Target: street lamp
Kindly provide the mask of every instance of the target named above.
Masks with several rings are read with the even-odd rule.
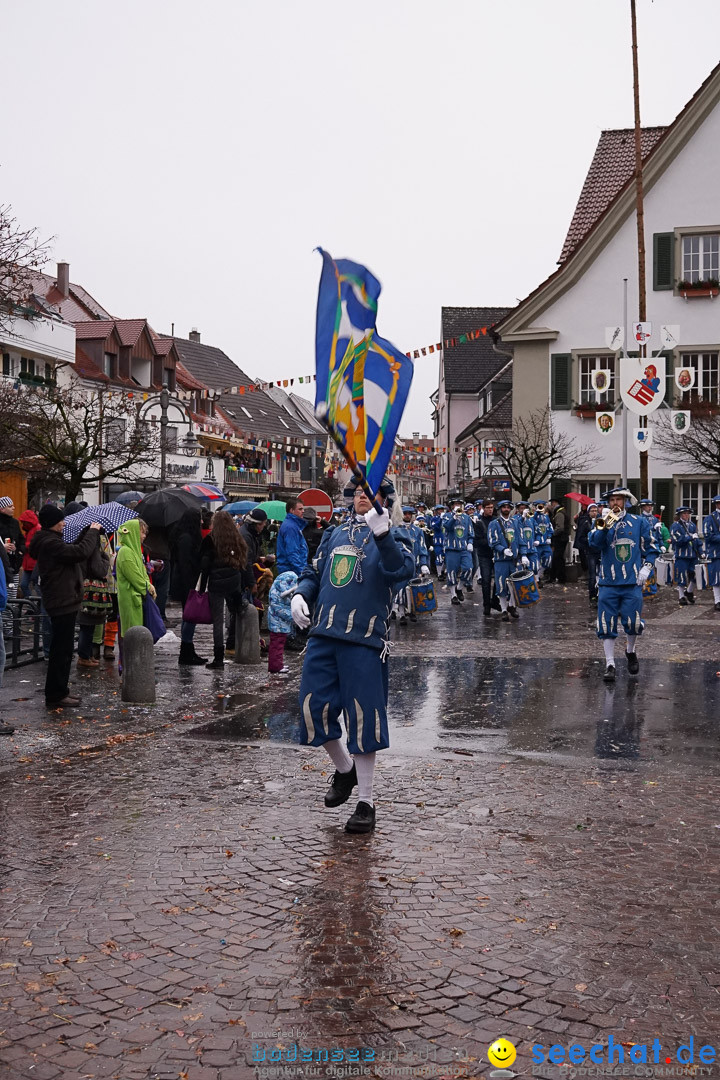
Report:
[[[464,447],[459,455],[455,476],[455,482],[460,491],[461,496],[464,502],[465,496],[465,489],[466,481],[470,475],[470,471],[467,458],[467,451]]]
[[[171,405],[178,410],[185,419],[176,422],[188,425],[188,433],[181,446],[182,451],[187,457],[194,456],[199,445],[192,434],[192,420],[183,403],[171,396],[166,382],[159,393],[148,398],[143,404],[137,418],[142,421],[150,408],[159,402],[160,408],[160,488],[166,487],[167,461],[167,430],[169,422],[168,412]]]

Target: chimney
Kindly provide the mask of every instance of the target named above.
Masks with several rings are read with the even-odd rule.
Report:
[[[196,328],[192,328],[189,334],[189,340],[196,343],[201,343],[201,337],[200,333]]]
[[[65,262],[57,262],[57,288],[64,300],[69,297],[69,263]]]

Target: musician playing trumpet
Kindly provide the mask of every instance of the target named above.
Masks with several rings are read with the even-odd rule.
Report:
[[[608,507],[597,518],[588,538],[589,547],[599,555],[597,634],[604,646],[606,669],[603,677],[605,682],[614,682],[616,675],[614,655],[615,643],[620,627],[624,629],[627,641],[626,657],[629,674],[635,676],[639,671],[639,662],[636,652],[637,637],[643,632],[642,610],[643,604],[642,588],[653,570],[659,551],[646,516],[626,513],[627,506],[636,503],[630,491],[624,488],[615,488],[602,497],[608,499]]]

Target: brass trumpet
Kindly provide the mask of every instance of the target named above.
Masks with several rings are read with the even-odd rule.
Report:
[[[606,529],[610,528],[618,522],[621,517],[621,513],[615,512],[610,509],[604,517],[599,515],[596,519],[595,526],[598,529]]]

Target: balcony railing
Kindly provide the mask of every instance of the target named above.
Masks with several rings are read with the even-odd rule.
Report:
[[[254,472],[250,470],[234,469],[229,469],[225,467],[225,487],[231,486],[236,487],[240,486],[261,489],[267,488],[269,484],[273,482],[272,474],[265,472]]]

